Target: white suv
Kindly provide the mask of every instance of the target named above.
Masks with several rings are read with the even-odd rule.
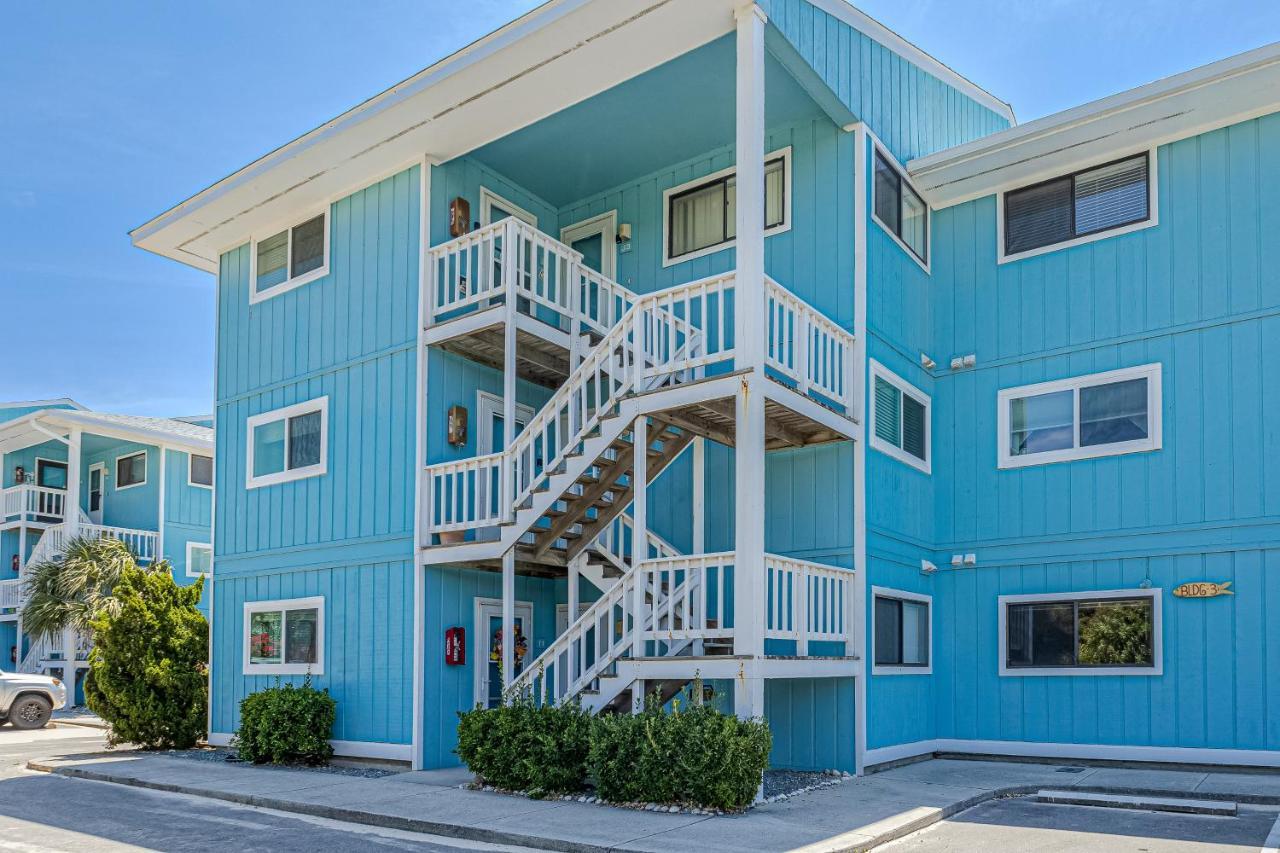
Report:
[[[67,699],[66,688],[59,679],[42,675],[0,672],[0,723],[9,722],[19,729],[35,729],[43,727],[49,720],[54,710],[64,707]]]

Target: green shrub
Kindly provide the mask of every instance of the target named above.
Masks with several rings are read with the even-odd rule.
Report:
[[[536,706],[530,698],[521,698],[508,705],[459,713],[457,753],[470,770],[484,783],[511,790],[526,791],[535,797],[553,793],[566,793],[580,790],[584,784],[593,718],[576,704]]]
[[[601,716],[595,720],[588,765],[602,799],[615,802],[650,802],[683,803],[723,809],[743,809],[753,801],[769,758],[773,739],[766,723],[758,720],[743,721],[700,703],[674,703],[674,711],[666,712],[653,700],[640,715]],[[701,692],[696,682],[690,697]]]
[[[191,748],[206,731],[208,639],[208,625],[197,606],[202,593],[203,579],[186,588],[175,583],[170,565],[163,560],[144,571],[131,562],[123,566],[111,592],[112,605],[99,607],[90,623],[94,641],[85,687],[87,706],[110,725],[110,743],[130,743],[149,748]]]
[[[276,686],[253,693],[243,699],[240,705],[240,727],[233,742],[242,759],[256,763],[290,764],[295,763],[318,765],[326,763],[332,756],[333,750],[328,740],[336,717],[336,702],[327,692],[311,687],[309,675],[301,685],[277,682]]]

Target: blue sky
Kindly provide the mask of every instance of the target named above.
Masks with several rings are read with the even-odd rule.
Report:
[[[213,277],[132,248],[125,232],[209,184],[535,6],[531,0],[364,0],[161,2],[5,3],[0,20],[6,35],[0,57],[0,328],[0,401],[70,396],[95,409],[155,415],[188,414],[212,410]],[[1158,2],[1154,0],[1038,0],[1034,2],[865,0],[860,8],[1011,104],[1022,122],[1280,39],[1280,3],[1268,0]]]

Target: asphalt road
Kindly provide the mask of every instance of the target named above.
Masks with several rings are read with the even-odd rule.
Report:
[[[22,733],[9,726],[0,726],[0,853],[114,853],[118,851],[279,851],[363,853],[370,851],[408,850],[446,853],[513,849],[420,834],[371,828],[253,808],[187,796],[67,778],[24,770],[29,759],[98,751],[105,745],[101,736],[92,730],[67,727]]]
[[[1235,817],[1199,816],[1094,807],[1042,804],[1025,797],[987,802],[878,849],[887,853],[963,853],[978,851],[990,853],[1192,853],[1259,853],[1277,822],[1276,811],[1242,811]]]

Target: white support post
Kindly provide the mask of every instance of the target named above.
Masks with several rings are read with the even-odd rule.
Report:
[[[765,326],[764,247],[765,191],[764,185],[765,129],[765,13],[753,1],[736,9],[736,254],[737,274],[735,285],[735,368],[763,369],[766,338]]]
[[[633,588],[632,617],[633,621],[632,656],[638,658],[644,655],[643,625],[646,585],[644,577],[638,571],[639,566],[647,559],[648,541],[647,502],[648,458],[648,443],[647,420],[643,415],[636,419],[633,428],[633,465],[632,474],[633,486],[631,564],[635,577]]]
[[[515,440],[517,381],[517,310],[518,238],[514,217],[505,226],[503,252],[503,273],[505,298],[504,346],[503,435],[503,450],[508,451]],[[510,522],[515,517],[514,501],[518,460],[510,457],[503,466],[502,486],[503,490],[502,512],[504,520]],[[533,472],[525,472],[527,477]]]
[[[567,573],[567,606],[566,629],[570,626],[574,625],[579,616],[580,606],[580,583],[579,558],[575,558],[569,562]],[[582,673],[584,665],[583,655],[586,641],[584,637],[576,652],[572,652],[569,656],[569,680],[574,680]]]
[[[569,368],[571,373],[577,368],[582,359],[581,287],[582,271],[582,260],[580,255],[571,262],[567,264],[570,320],[569,325],[570,339]]]
[[[419,199],[419,317],[417,334],[418,382],[415,415],[415,518],[413,548],[414,639],[411,658],[413,694],[412,709],[412,747],[411,770],[421,770],[424,764],[423,757],[425,686],[424,660],[425,650],[425,616],[424,609],[425,569],[422,559],[424,521],[429,517],[429,496],[425,487],[426,432],[427,414],[426,405],[428,381],[429,349],[425,342],[425,330],[431,318],[434,275],[429,259],[430,237],[430,194],[432,161],[425,156],[420,166]]]
[[[852,649],[846,651],[864,661],[864,676],[855,680],[855,773],[863,775],[867,735],[867,682],[865,666],[868,630],[866,536],[866,443],[860,430],[854,445],[852,478],[854,503],[852,520],[854,544],[853,563],[855,572],[852,592],[854,616],[850,629],[853,633]],[[854,167],[854,271],[854,369],[852,373],[853,393],[853,412],[859,424],[863,424],[866,405],[867,253],[869,202],[870,145],[866,126],[858,125],[854,135],[855,162]]]
[[[646,691],[646,681],[643,679],[636,679],[631,686],[631,713],[634,715],[642,713],[645,709]]]
[[[736,398],[734,616],[734,654],[756,658],[762,657],[764,652],[765,567],[764,563],[765,425],[765,403],[762,391],[750,376],[743,380]],[[739,691],[741,702],[735,701],[735,712],[743,719],[761,716],[763,689],[747,684],[747,689]],[[757,679],[739,677],[739,681],[752,681]]]
[[[692,441],[692,498],[693,502],[692,537],[692,553],[697,554],[706,553],[705,542],[705,437],[699,436]]]
[[[502,557],[502,636],[501,677],[504,692],[510,685],[514,677],[515,569],[515,548],[511,547]]]
[[[68,459],[66,498],[64,504],[64,515],[68,539],[73,538],[79,534],[81,466],[82,430],[74,427],[70,432],[67,445]]]
[[[157,535],[155,551],[153,555],[153,563],[166,558],[165,549],[165,522],[167,451],[163,445],[158,446],[159,465],[158,503],[157,526]]]

